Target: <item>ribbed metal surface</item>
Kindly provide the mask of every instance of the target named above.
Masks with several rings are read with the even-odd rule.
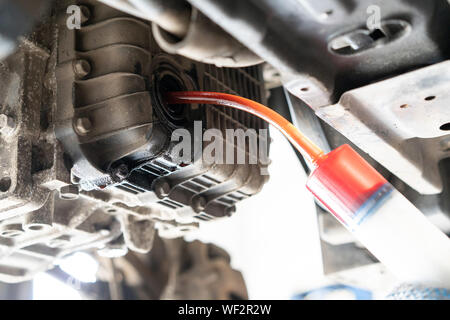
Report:
[[[262,75],[262,70],[260,66],[255,66],[237,69],[223,68],[218,68],[212,65],[206,65],[204,74],[203,89],[206,91],[212,91],[223,92],[238,95],[253,100],[264,103],[265,99]],[[256,129],[263,128],[267,128],[267,124],[262,120],[246,112],[234,109],[216,106],[211,106],[206,109],[208,128],[216,128],[220,129],[231,128],[237,129],[238,128],[246,129],[251,128]]]
[[[210,91],[224,92],[241,96],[263,103],[265,102],[263,78],[262,77],[262,68],[259,66],[255,66],[243,68],[219,68],[212,65],[205,65],[203,76],[203,90]],[[207,129],[213,128],[218,129],[225,135],[225,129],[256,129],[254,130],[268,128],[267,122],[244,111],[218,106],[209,105],[204,108]],[[221,184],[224,181],[218,181],[211,177],[207,173],[181,183],[178,187],[184,189],[186,193],[193,195],[198,194]],[[226,207],[232,207],[238,202],[252,195],[238,190],[233,192],[225,194],[214,201]],[[203,212],[194,216],[198,219],[203,220],[212,220],[214,217]],[[159,202],[171,208],[176,201],[165,199]],[[265,139],[261,135],[258,139]]]
[[[148,133],[152,130],[160,133],[155,137],[163,137],[166,129],[168,138],[175,127],[189,127],[189,121],[170,118],[158,98],[158,86],[157,75],[167,72],[185,84],[192,81],[192,87],[200,90],[226,92],[265,103],[265,92],[261,66],[238,68],[219,68],[213,65],[199,63],[178,57],[167,55],[154,45],[148,23],[112,10],[98,10],[97,6],[92,5],[92,17],[76,34],[75,49],[77,58],[90,63],[90,69],[87,75],[74,79],[74,99],[75,123],[89,119],[91,127],[88,132],[76,132],[84,156],[105,170],[109,170],[108,164],[119,159],[133,162],[137,157],[126,158],[141,147],[145,156],[133,163],[129,176],[115,187],[132,194],[137,194],[154,191],[155,182],[164,176],[171,185],[170,195],[159,194],[158,203],[172,209],[190,207],[198,212],[191,214],[201,220],[207,220],[231,214],[235,210],[234,204],[258,192],[268,178],[260,174],[261,164],[219,164],[206,168],[199,164],[185,165],[172,162],[168,147],[162,138],[155,143],[148,141]],[[264,121],[246,112],[217,106],[200,106],[200,112],[192,112],[192,117],[203,122],[203,129],[218,129],[226,137],[226,129],[264,129],[268,127]],[[234,154],[244,151],[248,160],[250,142],[241,145],[234,143]],[[201,210],[193,203],[201,197],[206,200],[206,210]],[[160,142],[161,149],[154,148],[156,153],[146,152]],[[154,129],[161,124],[164,128]]]

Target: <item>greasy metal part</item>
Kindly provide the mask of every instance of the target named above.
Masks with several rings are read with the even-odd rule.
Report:
[[[2,35],[0,35],[0,59],[2,59],[6,57],[14,51],[16,45],[14,40],[8,38]]]
[[[169,153],[174,144],[170,140],[171,133],[175,128],[185,127],[193,133],[192,120],[204,120],[203,129],[214,128],[224,131],[228,128],[266,128],[267,124],[242,112],[230,112],[217,108],[199,108],[195,106],[185,106],[180,112],[168,109],[161,98],[162,91],[188,89],[218,90],[240,94],[256,100],[263,100],[262,77],[259,67],[230,70],[196,64],[185,59],[174,59],[162,53],[151,40],[148,24],[135,18],[85,0],[84,5],[92,11],[80,30],[69,30],[60,22],[59,60],[57,69],[58,91],[58,102],[56,135],[73,161],[71,172],[82,189],[89,190],[115,186],[134,195],[155,191],[157,198],[153,197],[153,201],[172,210],[184,211],[181,215],[191,223],[197,219],[206,220],[230,215],[235,211],[234,203],[258,192],[268,178],[260,174],[261,165],[207,165],[197,162],[190,166],[176,163]],[[107,56],[116,64],[108,64],[103,61]],[[112,31],[121,29],[127,32],[117,34]],[[197,72],[195,77],[191,76],[193,67]],[[167,192],[161,192],[161,186],[166,186]],[[185,207],[191,207],[193,212],[186,211]]]
[[[191,4],[265,60],[282,72],[284,84],[292,94],[302,99],[310,106],[318,107],[335,103],[344,92],[390,76],[447,59],[450,55],[448,32],[450,28],[450,6],[447,0],[425,1],[419,0],[405,1],[363,0],[359,1],[311,0],[287,0],[283,1],[261,0],[242,1],[238,0],[188,0]],[[372,25],[367,22],[376,21],[376,16],[368,12],[369,7],[379,10],[381,26]]]
[[[153,120],[151,102],[145,83],[150,61],[149,44],[149,26],[140,20],[103,9],[108,7],[100,5],[94,6],[92,2],[84,2],[86,10],[90,10],[89,18],[80,30],[69,30],[65,25],[66,16],[64,10],[59,16],[59,33],[57,78],[58,84],[58,102],[56,135],[64,146],[66,151],[74,162],[73,175],[96,184],[105,186],[115,183],[115,176],[105,174],[112,161],[119,159],[149,142],[146,136],[151,129]],[[74,3],[69,1],[67,5]],[[106,18],[98,20],[102,16]],[[76,39],[75,43],[70,39]]]
[[[219,67],[243,67],[257,64],[263,61],[245,46],[226,33],[222,29],[196,9],[192,8],[189,24],[186,34],[181,38],[175,37],[166,31],[155,22],[152,27],[153,34],[158,45],[165,51],[172,54],[178,54],[194,60],[210,64],[214,64]]]
[[[52,192],[47,200],[42,207],[30,213],[26,216],[22,225],[23,230],[28,231],[33,231],[48,230],[52,228],[52,226],[54,215],[54,202],[55,192]]]
[[[196,160],[192,165],[157,178],[153,183],[153,188],[157,196],[161,199],[160,203],[165,205],[178,207],[188,205],[197,213],[196,218],[205,221],[231,215],[234,211],[234,203],[254,194],[259,191],[269,176],[261,174],[261,170],[265,168],[266,164],[249,165],[209,164]],[[241,69],[220,69],[210,65],[205,65],[202,69],[199,85],[202,90],[208,90],[235,93],[258,100],[264,99],[262,87],[257,85],[261,78],[261,70],[256,67]],[[246,130],[250,128],[267,128],[267,124],[263,121],[254,117],[250,117],[244,112],[234,111],[219,107],[208,106],[200,109],[203,113],[202,117],[206,125],[204,129],[217,129],[223,132],[227,129],[241,129]],[[152,163],[160,170],[168,166],[165,162],[156,162]],[[259,146],[264,145],[264,138],[259,136]],[[140,169],[150,171],[155,169],[143,167]],[[204,150],[210,142],[203,142]],[[237,85],[240,83],[248,83],[244,87]],[[187,211],[182,214],[187,218]],[[247,81],[251,79],[259,81]]]
[[[176,162],[170,154],[175,142],[171,142],[172,131],[181,127],[193,133],[193,120],[201,120],[200,133],[209,128],[224,130],[229,128],[254,129],[267,128],[267,124],[243,112],[232,112],[218,107],[193,105],[182,108],[180,112],[165,105],[161,98],[165,91],[180,89],[216,90],[238,94],[264,102],[264,91],[260,66],[236,69],[223,69],[194,62],[182,57],[173,57],[162,52],[152,38],[149,23],[110,8],[93,0],[61,1],[55,3],[54,14],[42,22],[27,39],[22,40],[18,51],[0,64],[0,281],[17,282],[32,278],[35,273],[52,267],[56,260],[78,250],[98,250],[99,255],[113,257],[124,255],[128,249],[143,253],[151,250],[156,232],[165,237],[179,237],[199,227],[199,222],[228,216],[234,213],[236,203],[258,192],[269,177],[261,172],[267,169],[267,163],[230,165],[220,164],[203,165],[198,161],[190,165]],[[80,30],[67,27],[67,6],[80,5],[82,16]]]
[[[206,244],[198,241],[188,242],[181,239],[168,240],[155,237],[152,251],[146,254],[141,254],[131,251],[123,257],[112,259],[98,258],[99,266],[96,283],[74,283],[69,275],[57,267],[47,273],[72,286],[89,299],[98,299],[103,300],[116,298],[118,293],[124,300],[195,299],[230,299],[234,300],[248,299],[245,283],[241,273],[231,267],[230,258],[226,251],[212,244]],[[111,259],[114,263],[111,269]]]
[[[248,299],[248,295],[244,280],[241,273],[231,268],[230,263],[230,258],[226,251],[212,244],[206,244],[199,241],[187,242],[177,239],[176,241],[170,240],[165,240],[165,245],[169,254],[169,267],[167,284],[161,295],[161,299],[176,299],[199,300],[207,299],[220,300],[244,300]]]
[[[146,19],[155,22],[159,26],[177,37],[181,38],[185,36],[189,27],[190,13],[191,7],[186,1],[176,0],[129,0],[136,8],[144,14]]]
[[[231,36],[196,9],[191,7],[187,1],[183,0],[100,0],[110,6],[140,18],[148,20],[153,22],[153,33],[156,41],[163,50],[171,54],[178,54],[196,61],[215,65],[219,67],[244,67],[258,64],[264,61],[255,54],[244,45]]]
[[[426,195],[418,193],[418,192],[399,179],[394,176],[391,179],[391,184],[413,203],[418,209],[426,215],[428,219],[445,233],[450,236],[450,208],[449,204],[450,194],[450,158],[446,158],[438,163],[441,176],[443,180],[443,191],[437,194]]]
[[[0,88],[1,92],[0,111],[3,121],[0,137],[0,207],[2,219],[15,217],[23,212],[30,212],[39,209],[46,201],[51,192],[31,183],[34,179],[51,181],[52,177],[51,168],[59,165],[60,159],[43,156],[44,150],[49,152],[58,148],[54,138],[46,137],[45,132],[41,134],[40,121],[40,107],[44,91],[41,80],[45,74],[45,64],[49,56],[46,51],[36,46],[24,42],[15,54],[2,62],[0,70]],[[33,70],[33,74],[28,74],[28,70]]]
[[[2,221],[0,227],[2,231],[0,237],[0,281],[9,282],[21,282],[32,278],[36,273],[51,268],[56,260],[73,252],[93,248],[100,248],[121,234],[120,223],[109,214],[100,212],[87,203],[62,200],[55,196],[51,211],[54,215],[51,223],[46,216],[43,220],[42,214],[49,211],[41,211],[39,217],[32,213],[24,216]],[[84,205],[92,208],[89,215],[84,215],[84,220],[80,219],[80,208]],[[77,226],[71,226],[67,221],[67,215],[76,217],[80,220]]]
[[[21,41],[17,52],[3,61],[0,68],[1,98],[0,107],[3,121],[0,139],[0,280],[8,282],[24,281],[31,278],[36,272],[43,271],[50,267],[56,259],[77,250],[100,246],[112,240],[120,235],[120,225],[113,216],[99,213],[90,218],[96,206],[84,201],[73,202],[64,199],[74,198],[75,191],[70,181],[70,163],[54,133],[53,115],[56,108],[55,55],[52,45],[55,41],[53,18],[47,18],[30,37]],[[62,199],[56,195],[62,190]],[[103,227],[99,230],[94,226]]]
[[[154,222],[150,220],[146,219],[139,220],[135,217],[130,215],[125,217],[122,225],[125,230],[124,235],[125,243],[129,249],[138,252],[145,253],[150,251],[152,247],[153,243],[153,238],[155,233],[155,229]]]
[[[441,160],[450,156],[449,150],[441,147],[450,136],[445,127],[450,121],[450,113],[448,106],[450,99],[449,91],[450,75],[450,60],[344,93],[338,104],[316,109],[317,115],[367,153],[374,159],[421,194],[436,194],[442,192],[443,184],[438,165]]]

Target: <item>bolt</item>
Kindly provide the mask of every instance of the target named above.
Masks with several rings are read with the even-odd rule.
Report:
[[[91,71],[91,67],[90,63],[87,60],[81,59],[77,60],[76,59],[73,63],[73,68],[75,75],[79,77],[79,78],[83,78],[88,75]]]
[[[158,197],[162,199],[163,198],[168,196],[171,190],[171,188],[169,184],[166,180],[161,179],[156,181],[154,187],[154,191]]]
[[[192,202],[192,206],[191,206],[194,210],[197,213],[205,210],[207,203],[207,201],[205,197],[201,196],[197,196],[193,198]]]
[[[124,164],[120,164],[118,167],[114,168],[112,174],[113,172],[114,177],[119,178],[117,179],[122,180],[124,179],[128,176],[129,172],[128,166]]]
[[[67,185],[60,188],[60,192],[59,194],[61,199],[66,200],[74,200],[78,198],[79,196],[79,190],[77,186],[75,185]]]
[[[0,133],[7,135],[9,135],[13,132],[16,127],[16,125],[15,121],[12,117],[8,116],[5,114],[0,114]]]
[[[75,129],[78,133],[82,135],[87,135],[85,134],[89,133],[92,128],[92,123],[90,119],[86,117],[82,117],[77,119],[75,125]]]
[[[230,217],[231,216],[236,212],[236,207],[234,206],[233,206],[226,208],[225,213],[225,214]]]

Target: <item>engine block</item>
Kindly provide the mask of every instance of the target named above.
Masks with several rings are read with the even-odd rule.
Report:
[[[174,130],[183,129],[193,134],[198,123],[201,132],[212,128],[224,133],[226,129],[267,129],[267,124],[255,117],[240,111],[205,105],[167,106],[163,100],[164,92],[174,90],[206,90],[233,93],[261,102],[266,100],[260,65],[241,68],[221,68],[165,53],[158,47],[151,35],[151,24],[92,0],[78,1],[58,1],[51,14],[28,38],[22,40],[17,52],[0,63],[0,227],[0,280],[10,282],[22,281],[31,277],[37,272],[48,269],[58,258],[78,250],[97,249],[99,254],[113,256],[124,254],[128,248],[142,253],[150,251],[155,231],[165,238],[179,237],[198,227],[200,222],[226,217],[234,214],[236,203],[257,193],[267,180],[267,163],[239,164],[205,163],[194,154],[192,163],[179,162],[171,155],[176,142],[171,138]],[[68,28],[67,7],[76,5],[81,14],[81,28]],[[268,138],[258,135],[259,145],[269,145]],[[247,155],[250,142],[246,141],[244,148]],[[201,143],[206,148],[210,141]]]

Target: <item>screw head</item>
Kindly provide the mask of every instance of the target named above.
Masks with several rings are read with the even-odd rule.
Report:
[[[202,196],[197,196],[199,197],[194,197],[192,201],[192,207],[196,213],[203,211],[206,207],[207,206],[207,202],[206,198]]]
[[[82,118],[78,118],[75,123],[75,129],[79,134],[84,135],[85,135],[90,132],[93,126],[92,127],[92,123],[90,119],[86,117],[80,117]]]
[[[80,60],[75,60],[73,63],[73,68],[75,75],[81,78],[82,78],[88,75],[91,71],[91,66],[89,62],[87,60],[83,59],[78,59]]]
[[[169,184],[166,180],[161,179],[156,181],[154,187],[154,191],[159,198],[161,199],[168,196],[171,190],[171,188]]]
[[[115,177],[120,180],[122,180],[126,178],[128,176],[129,172],[128,166],[125,164],[120,164],[120,165],[113,169],[112,174],[113,172],[114,177]]]

